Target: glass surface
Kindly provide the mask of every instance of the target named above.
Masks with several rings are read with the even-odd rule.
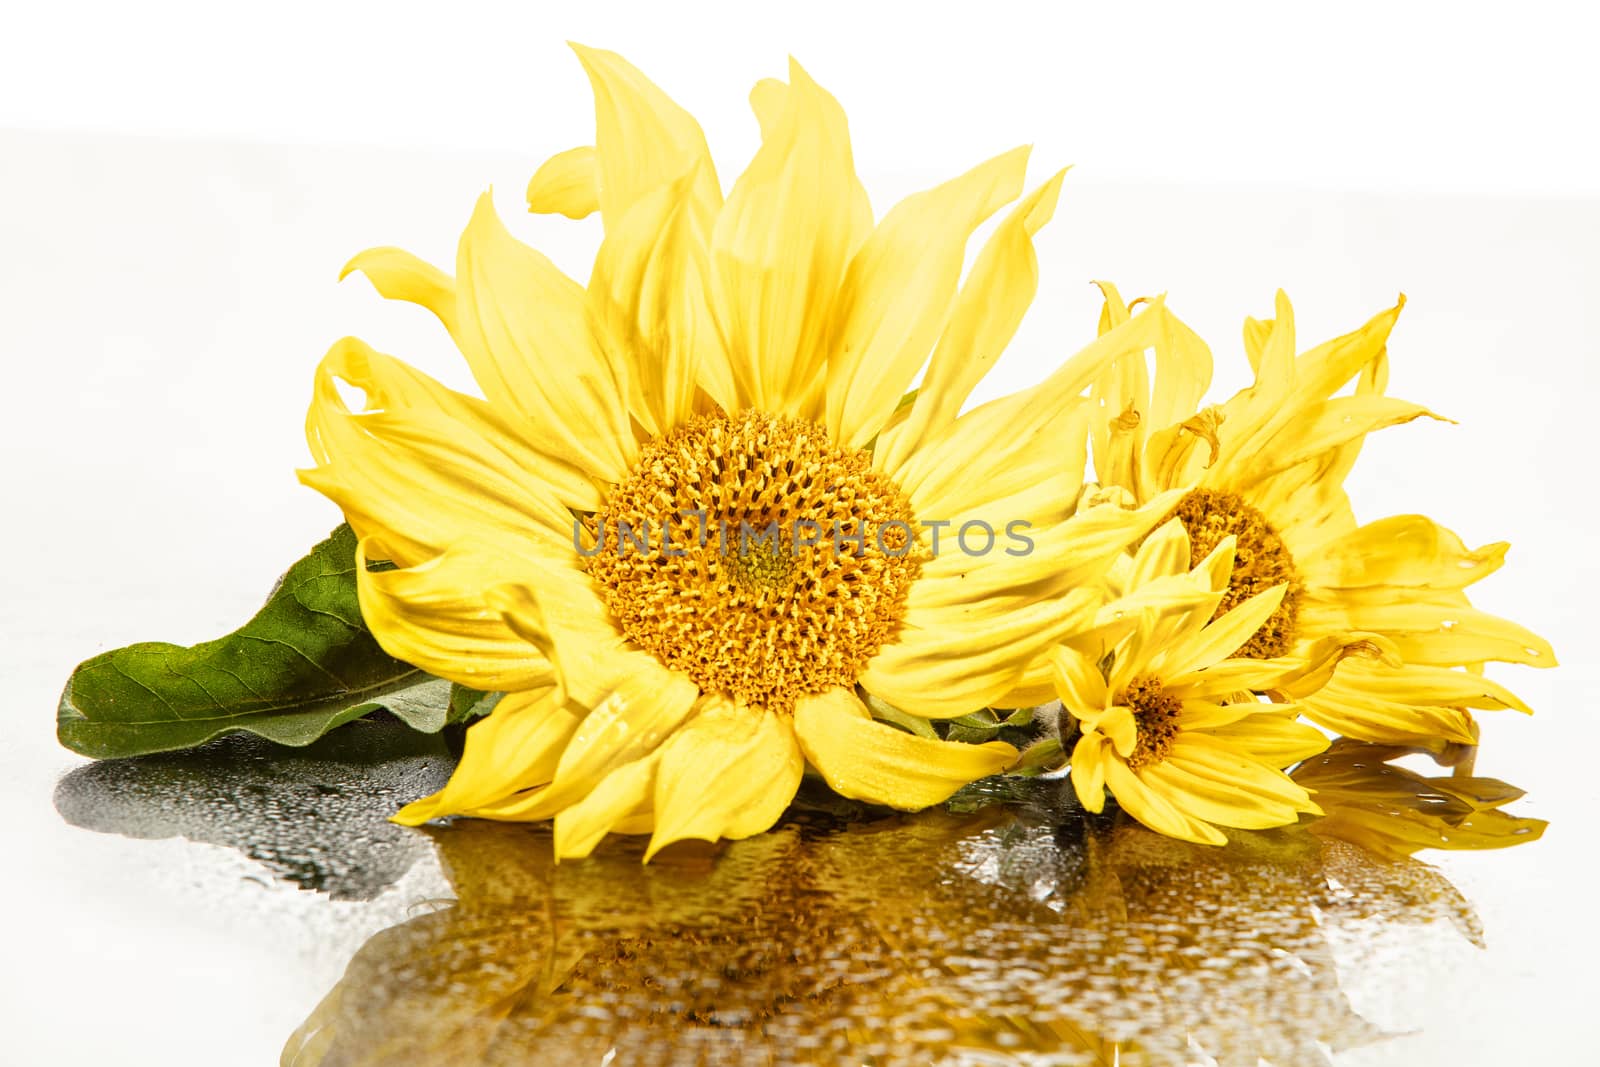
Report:
[[[1477,544],[1510,539],[1509,563],[1476,600],[1549,636],[1565,665],[1554,672],[1494,671],[1539,710],[1534,718],[1487,714],[1476,772],[1529,789],[1509,810],[1551,822],[1543,840],[1503,851],[1428,852],[1398,860],[1302,830],[1246,835],[1225,851],[1186,846],[1080,813],[1045,782],[1011,803],[852,823],[814,803],[779,831],[717,850],[680,848],[641,868],[638,842],[611,842],[590,862],[550,865],[544,829],[471,825],[406,831],[385,816],[441,783],[452,761],[444,740],[412,737],[398,752],[381,726],[357,726],[310,752],[283,753],[235,739],[202,754],[93,765],[56,746],[52,712],[74,662],[134,640],[203,641],[246,619],[282,569],[339,521],[323,500],[293,484],[312,365],[333,339],[352,332],[464,385],[441,330],[333,275],[354,249],[394,242],[446,263],[475,194],[493,178],[511,207],[532,160],[0,134],[0,345],[5,379],[0,668],[8,699],[0,737],[0,796],[7,819],[0,1064],[126,1064],[344,1063],[605,1062],[1080,1063],[1483,1064],[1593,1060],[1597,780],[1589,762],[1599,738],[1592,485],[1600,207],[1592,202],[1365,196],[1293,190],[1106,186],[1073,177],[1041,254],[1041,300],[984,396],[1040,378],[1096,321],[1091,276],[1117,279],[1126,293],[1163,291],[1217,351],[1219,396],[1242,384],[1238,323],[1288,286],[1308,340],[1336,335],[1406,290],[1411,299],[1392,347],[1394,389],[1462,422],[1387,431],[1366,450],[1350,489],[1363,518],[1423,510]],[[531,233],[570,273],[585,277],[593,240],[560,220],[532,220]],[[891,175],[877,204],[941,175]]]
[[[174,837],[189,843],[142,877],[182,871],[188,890],[224,919],[336,929],[338,978],[298,990],[306,1018],[283,1036],[283,1062],[298,1065],[412,1064],[943,1063],[1328,1063],[1345,1051],[1383,1048],[1413,1056],[1419,1038],[1400,1036],[1426,1020],[1393,991],[1486,970],[1484,927],[1474,907],[1440,870],[1399,854],[1411,835],[1473,833],[1472,806],[1393,767],[1335,751],[1320,794],[1331,818],[1308,828],[1237,834],[1227,849],[1171,841],[1117,816],[1085,814],[1063,780],[980,783],[941,809],[908,816],[871,811],[810,787],[775,831],[719,847],[684,842],[642,865],[643,839],[611,838],[587,861],[554,864],[545,827],[465,821],[415,832],[384,821],[397,804],[440,785],[453,762],[444,742],[391,723],[359,723],[300,753],[237,737],[192,753],[83,765],[59,780],[53,804],[66,824],[111,836],[111,851]],[[1503,844],[1539,831],[1534,822],[1494,815],[1475,824],[1484,841]],[[250,1010],[226,998],[203,1005],[211,1025]],[[1450,778],[1463,789],[1494,792],[1475,778]]]

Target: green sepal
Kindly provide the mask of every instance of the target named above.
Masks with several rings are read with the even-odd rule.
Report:
[[[888,723],[916,736],[934,740],[940,739],[934,727],[928,719],[904,712],[873,694],[859,689],[858,694],[874,719]]]
[[[498,692],[485,692],[457,684],[452,686],[446,724],[451,725],[469,722],[477,718],[488,715],[499,702],[505,694]]]

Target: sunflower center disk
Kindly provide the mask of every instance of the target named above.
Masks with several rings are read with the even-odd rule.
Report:
[[[1182,498],[1175,513],[1187,531],[1191,545],[1191,567],[1198,565],[1229,534],[1236,537],[1236,555],[1229,585],[1213,617],[1219,617],[1254,596],[1286,581],[1290,585],[1279,607],[1255,633],[1233,654],[1238,657],[1269,659],[1286,654],[1293,646],[1302,587],[1291,555],[1278,532],[1258,510],[1237,494],[1197,488]]]
[[[904,617],[907,595],[926,558],[906,496],[890,479],[872,469],[870,453],[833,446],[821,425],[749,411],[733,416],[704,414],[642,448],[637,467],[591,520],[583,564],[627,638],[666,665],[684,672],[707,692],[720,692],[754,706],[790,711],[798,697],[854,682]]]
[[[1135,720],[1137,735],[1135,750],[1127,760],[1128,767],[1133,770],[1156,765],[1165,760],[1178,733],[1178,722],[1181,705],[1177,699],[1165,693],[1162,681],[1154,676],[1144,676],[1134,680],[1123,693],[1119,702],[1132,709]]]

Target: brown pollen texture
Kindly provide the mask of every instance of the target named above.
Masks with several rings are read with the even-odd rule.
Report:
[[[1119,702],[1131,708],[1134,714],[1137,733],[1136,747],[1127,761],[1129,768],[1135,771],[1158,764],[1165,760],[1179,732],[1178,723],[1181,705],[1177,699],[1165,693],[1160,679],[1153,676],[1144,676],[1133,681],[1124,692]]]
[[[1246,658],[1271,659],[1288,653],[1294,644],[1302,586],[1291,555],[1277,531],[1260,512],[1237,494],[1197,488],[1181,499],[1175,513],[1186,529],[1191,542],[1191,567],[1199,564],[1228,535],[1236,537],[1236,554],[1229,586],[1213,617],[1218,617],[1256,595],[1284,582],[1290,584],[1279,607],[1233,655]]]
[[[702,415],[642,448],[637,467],[588,522],[590,542],[580,560],[627,637],[667,666],[682,671],[708,692],[720,692],[745,703],[788,712],[800,696],[854,683],[873,656],[898,633],[910,589],[926,557],[906,495],[888,478],[872,469],[869,452],[832,445],[824,428],[810,421],[750,412]]]

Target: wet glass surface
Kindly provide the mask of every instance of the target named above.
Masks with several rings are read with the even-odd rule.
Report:
[[[1306,827],[1237,835],[1227,849],[1168,840],[1122,818],[1083,813],[1065,781],[1016,780],[972,787],[942,809],[909,816],[863,809],[810,787],[777,831],[718,847],[683,842],[643,866],[643,839],[611,839],[590,860],[554,864],[546,828],[464,821],[414,832],[383,820],[400,802],[438,787],[452,763],[444,743],[393,724],[361,723],[301,753],[235,737],[193,753],[85,765],[61,777],[53,803],[67,824],[136,841],[182,838],[210,857],[246,856],[256,888],[394,915],[352,944],[338,976],[283,1040],[282,1062],[295,1065],[422,1064],[988,1064],[1329,1064],[1405,1032],[1359,1008],[1361,985],[1481,951],[1486,935],[1474,907],[1440,870],[1404,855],[1422,842],[1491,847],[1538,836],[1543,824],[1495,810],[1520,793],[1472,776],[1422,775],[1383,763],[1377,751],[1342,747],[1312,766],[1331,817]],[[283,923],[293,912],[268,906],[262,921]]]

